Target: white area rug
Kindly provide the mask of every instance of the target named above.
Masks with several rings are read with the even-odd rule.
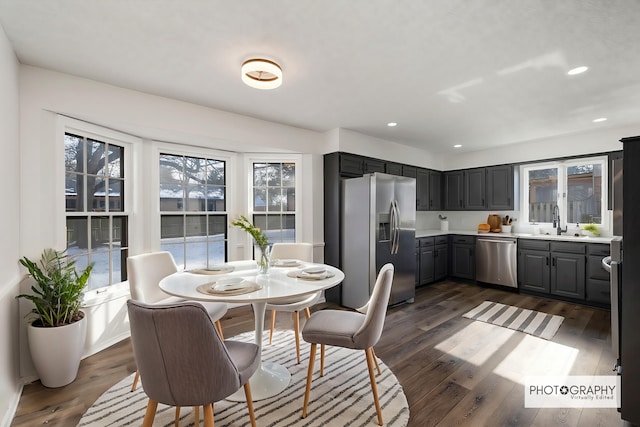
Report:
[[[324,377],[319,377],[319,350],[316,358],[315,369],[307,418],[301,419],[310,345],[301,341],[302,363],[296,364],[294,335],[291,331],[275,331],[273,345],[264,344],[263,360],[280,363],[287,367],[292,375],[291,383],[284,392],[272,398],[253,402],[258,426],[376,426],[377,422],[364,351],[357,351],[326,346]],[[141,386],[134,392],[130,391],[133,379],[133,374],[105,392],[84,414],[78,426],[138,426],[142,424],[148,399]],[[380,361],[381,374],[376,377],[380,402],[383,413],[383,420],[386,426],[402,427],[407,425],[409,417],[408,403],[402,388],[394,374]],[[214,404],[215,426],[250,426],[246,402],[238,403],[225,400]],[[172,426],[175,414],[175,408],[160,404],[153,426]],[[181,408],[180,426],[193,426],[195,421],[191,408]],[[253,342],[255,335],[251,332],[231,338],[238,341]],[[204,425],[200,408],[200,425]]]
[[[546,339],[551,339],[555,334],[561,325],[564,319],[562,316],[553,315],[540,312],[502,304],[489,301],[484,301],[483,303],[463,315],[463,317],[484,322],[530,334],[534,336]]]

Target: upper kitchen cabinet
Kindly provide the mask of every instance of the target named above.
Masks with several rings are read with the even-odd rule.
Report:
[[[365,158],[363,161],[364,163],[364,173],[366,174],[373,173],[377,172],[386,173],[386,166],[384,161],[376,159]]]
[[[416,178],[417,176],[417,172],[418,168],[414,166],[404,165],[402,165],[402,176]]]
[[[514,210],[514,170],[513,165],[504,165],[502,166],[494,166],[486,168],[486,194],[487,208],[490,210]]]
[[[429,171],[425,169],[419,169],[416,173],[416,211],[429,211],[430,190],[429,183]]]
[[[332,153],[332,156],[338,161],[339,165],[339,175],[347,177],[355,177],[362,176],[364,172],[364,161],[362,157],[354,155],[342,153]]]
[[[444,173],[444,210],[464,210],[464,171],[448,171]]]
[[[481,210],[486,209],[485,191],[486,185],[486,168],[475,168],[475,169],[464,170],[464,208],[467,210]]]
[[[403,176],[403,165],[398,163],[388,162],[386,162],[385,168],[385,172],[388,174],[399,176]]]
[[[444,172],[444,210],[513,210],[515,205],[515,177],[513,165],[505,165]]]
[[[431,170],[429,172],[429,210],[442,210],[442,172]]]

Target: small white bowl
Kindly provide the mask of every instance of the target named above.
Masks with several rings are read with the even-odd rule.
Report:
[[[313,275],[314,274],[318,275],[319,274],[323,274],[326,272],[326,268],[321,266],[315,266],[313,267],[309,267],[304,269],[303,271],[304,273]]]

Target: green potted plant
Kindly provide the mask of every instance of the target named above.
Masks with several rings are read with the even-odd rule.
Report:
[[[586,224],[581,227],[583,231],[581,232],[585,235],[590,236],[598,236],[600,235],[600,231],[597,225],[592,223],[588,224]]]
[[[231,222],[231,225],[242,229],[252,236],[260,252],[256,256],[259,272],[265,275],[268,271],[269,263],[269,245],[268,240],[264,232],[259,228],[253,225],[246,217],[241,215],[236,219]]]
[[[30,313],[33,318],[27,329],[28,340],[33,362],[43,385],[47,387],[60,387],[70,383],[75,379],[80,362],[84,344],[86,325],[84,314],[80,309],[84,290],[93,267],[92,263],[80,274],[76,271],[75,261],[69,258],[63,251],[47,248],[43,252],[39,261],[35,262],[24,256],[19,262],[28,270],[35,283],[31,288],[32,294],[21,294],[15,297],[31,301],[34,306]]]

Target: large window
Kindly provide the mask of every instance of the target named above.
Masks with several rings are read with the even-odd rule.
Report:
[[[161,225],[161,248],[172,253],[178,265],[187,268],[200,267],[225,262],[227,258],[227,222],[225,161],[208,158],[168,154],[160,154],[159,167]]]
[[[592,223],[604,225],[606,200],[606,183],[603,179],[606,168],[606,158],[586,158],[551,164],[527,166],[523,168],[524,176],[524,201],[523,212],[529,222],[544,223],[552,223],[554,210],[559,213],[561,224]]]
[[[281,242],[296,242],[296,202],[295,198],[296,182],[296,168],[294,162],[253,162],[252,167],[253,220],[255,225],[265,231],[270,243]]]
[[[89,280],[88,290],[94,289],[126,280],[126,267],[125,263],[128,253],[128,215],[125,209],[125,147],[107,139],[88,135],[81,132],[66,132],[64,140],[65,150],[65,193],[67,253],[75,258],[78,269],[82,271],[90,262],[95,264]]]

